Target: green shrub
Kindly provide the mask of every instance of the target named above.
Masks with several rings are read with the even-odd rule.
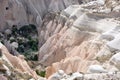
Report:
[[[10,39],[10,43],[15,42],[17,41],[14,39]]]
[[[32,39],[28,41],[28,45],[32,47],[30,48],[34,51],[38,51],[38,39]]]
[[[26,51],[22,54],[26,57],[26,60],[30,60],[37,61],[38,59],[38,55],[34,53],[37,53],[32,51],[34,50],[30,49]]]
[[[18,29],[17,30],[17,25],[13,25],[12,30],[12,36],[10,36],[14,38],[12,39],[11,37],[10,42],[17,42],[19,45],[17,49],[18,52],[22,54],[26,57],[26,60],[34,60],[34,61],[38,60],[38,58],[37,54],[35,54],[38,50],[38,40],[36,36],[38,36],[38,34],[36,26],[33,24],[30,24],[22,26]]]
[[[36,70],[36,72],[39,76],[44,77],[45,77],[46,71],[40,71],[39,73],[39,70]]]

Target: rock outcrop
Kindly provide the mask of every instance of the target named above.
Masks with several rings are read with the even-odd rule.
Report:
[[[4,67],[1,67],[0,68],[1,68],[0,71],[1,72],[2,71],[6,71],[8,77],[11,76],[11,79],[12,77],[12,76],[16,75],[16,77],[14,77],[13,78],[20,79],[20,78],[23,79],[27,80],[32,77],[36,79],[38,78],[37,74],[32,70],[24,59],[25,58],[21,55],[20,55],[17,57],[10,54],[5,46],[1,43],[0,44],[0,49],[1,53],[0,54],[3,56],[0,57],[0,61],[2,61],[2,63],[0,65]],[[21,77],[22,76],[24,77]]]
[[[7,29],[11,29],[13,26],[17,26],[17,28],[19,28],[25,25],[32,24],[33,24],[38,27],[37,28],[39,36],[39,47],[41,47],[44,43],[46,40],[43,39],[46,38],[41,36],[46,36],[46,37],[48,36],[48,32],[46,31],[44,32],[45,27],[44,30],[42,27],[44,22],[43,18],[44,20],[47,14],[47,19],[46,24],[50,19],[48,18],[52,15],[49,15],[49,13],[56,13],[60,12],[70,5],[77,4],[79,4],[83,2],[83,0],[73,0],[75,1],[71,0],[35,0],[37,1],[30,0],[26,1],[22,0],[1,0],[0,7],[1,7],[0,12],[1,10],[0,15],[0,31],[3,32]],[[55,28],[55,23],[54,26]]]
[[[0,75],[0,80],[7,80],[7,78],[2,75]]]
[[[110,10],[111,8],[106,7],[108,2],[106,4],[106,1],[92,1],[92,2],[82,5],[74,5],[70,6],[61,12],[61,14],[57,16],[57,19],[56,18],[51,21],[48,22],[46,30],[49,31],[52,29],[52,35],[47,35],[51,33],[49,32],[45,32],[44,34],[44,30],[41,34],[47,36],[48,37],[43,39],[47,40],[44,45],[40,48],[39,53],[39,60],[43,66],[50,66],[46,68],[46,77],[48,77],[52,74],[59,70],[61,70],[66,71],[64,72],[68,74],[72,73],[77,72],[87,73],[87,71],[91,65],[100,65],[100,64],[106,68],[106,70],[102,72],[110,71],[110,68],[114,68],[116,66],[111,66],[109,62],[109,59],[117,52],[119,52],[119,38],[118,40],[119,32],[119,27],[120,23],[118,14],[119,12],[119,10]],[[57,28],[53,29],[53,28],[55,24]],[[95,72],[99,71],[99,69],[97,70],[96,68]],[[108,66],[104,65],[106,64],[110,65]],[[114,2],[108,4],[110,4],[110,5]],[[113,4],[116,5],[117,7],[117,4]],[[114,1],[115,3],[117,2],[115,1]],[[112,14],[115,13],[114,15]],[[50,27],[52,28],[48,28],[49,27]]]
[[[55,73],[47,80],[99,80],[97,79],[101,80],[108,79],[109,80],[114,79],[112,80],[117,80],[118,79],[119,80],[120,79],[119,74],[120,76],[120,72],[114,73],[101,73],[97,74],[99,73],[89,74],[84,74],[77,72],[70,74],[67,75],[66,73],[62,73],[60,76],[59,71]]]
[[[49,80],[72,80],[77,79],[81,80],[98,79],[102,80],[103,79],[119,79],[120,63],[119,57],[120,59],[120,14],[120,0],[26,0],[0,0],[0,41],[5,44],[11,44],[5,47],[1,42],[0,45],[1,55],[0,60],[0,73],[8,75],[0,75],[0,79],[5,80],[8,78],[13,79],[13,78],[9,76],[18,76],[14,79],[25,79],[27,80],[31,78],[39,79],[38,78],[37,74],[29,67],[27,63],[24,59],[24,56],[20,55],[15,49],[19,47],[28,49],[28,45],[26,48],[26,43],[31,40],[35,43],[32,39],[36,39],[39,41],[34,45],[38,44],[39,48],[38,56],[38,60],[39,66],[46,67],[46,77]],[[26,27],[30,27],[30,25],[34,25],[36,29],[35,33],[28,30]],[[19,45],[19,41],[22,41],[26,42],[25,45]],[[13,50],[15,54],[10,54]],[[30,44],[29,47],[35,47]],[[27,35],[24,33],[28,33]]]

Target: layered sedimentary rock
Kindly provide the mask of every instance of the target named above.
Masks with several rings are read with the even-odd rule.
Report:
[[[78,4],[82,1],[80,0],[73,0],[75,1],[69,0],[60,0],[62,1],[56,0],[35,0],[37,1],[30,0],[26,1],[22,0],[1,0],[0,6],[1,8],[1,15],[0,13],[1,25],[3,27],[0,27],[1,29],[1,31],[14,25],[16,25],[21,26],[29,23],[32,24],[32,23],[38,26],[38,27],[41,26],[43,17],[46,16],[44,15],[48,13],[46,12],[59,12],[64,9],[70,5],[74,4]]]
[[[119,44],[119,39],[120,31],[119,33],[120,25],[120,5],[119,7],[120,1],[118,0],[64,0],[26,0],[28,1],[22,0],[0,0],[0,11],[1,9],[0,16],[0,31],[4,33],[6,34],[4,35],[9,35],[12,33],[10,29],[13,27],[17,27],[19,29],[24,25],[33,24],[37,27],[39,43],[39,53],[38,57],[39,59],[39,63],[43,66],[47,67],[46,70],[46,77],[50,80],[51,80],[59,74],[59,78],[57,79],[64,79],[64,77],[63,72],[58,70],[63,70],[65,71],[67,77],[68,75],[67,74],[76,73],[69,77],[65,78],[66,79],[68,79],[72,80],[76,78],[83,79],[83,75],[86,80],[93,79],[97,79],[99,76],[102,80],[104,78],[102,77],[109,78],[105,75],[113,76],[115,71],[119,71],[119,54],[120,48]],[[21,72],[27,72],[29,76],[30,75],[35,78],[37,77],[33,70],[31,70],[27,63],[24,59],[22,55],[17,57],[10,54],[4,46],[1,46],[2,52],[9,62],[8,62],[11,67],[16,67],[18,73]],[[18,47],[19,47],[18,43],[13,42],[11,46]],[[3,72],[8,70],[2,65],[2,67],[0,68]],[[115,76],[115,79],[120,78],[118,77],[119,73],[118,72]],[[1,79],[6,79],[6,77],[0,75]],[[80,74],[75,72],[88,73],[86,74]],[[94,68],[97,66],[99,68]],[[93,76],[98,76],[96,77],[91,77]],[[55,72],[55,76],[54,75]]]
[[[103,65],[109,73],[110,69],[110,68],[114,68],[115,66],[110,66],[112,65],[108,62],[111,57],[115,54],[116,54],[116,51],[119,52],[119,48],[117,44],[119,44],[118,36],[120,35],[115,35],[120,33],[116,30],[119,30],[119,26],[120,22],[118,19],[119,19],[119,9],[117,10],[110,10],[112,9],[104,6],[108,6],[107,5],[105,1],[103,5],[103,3],[98,1],[94,1],[84,5],[77,5],[71,6],[67,8],[63,11],[61,13],[57,19],[58,20],[54,19],[55,21],[50,21],[47,26],[52,28],[53,26],[51,25],[58,25],[53,31],[52,36],[50,34],[48,37],[48,32],[44,33],[44,35],[46,34],[47,36],[45,44],[40,48],[39,53],[39,59],[42,65],[47,66],[47,73],[46,77],[47,77],[59,70],[64,70],[67,74],[75,72],[78,72],[87,73],[89,66],[102,63],[102,67]],[[113,30],[114,31],[110,33],[111,30]],[[56,24],[56,20],[58,23]],[[108,3],[111,4],[113,3]],[[109,65],[104,65],[107,64]],[[112,70],[115,71],[114,69]],[[57,28],[57,32],[56,30]]]
[[[43,18],[44,19],[48,14],[46,24],[50,19],[48,17],[50,12],[51,13],[55,13],[53,12],[57,13],[60,12],[64,9],[70,5],[76,4],[80,4],[84,1],[80,0],[73,0],[75,1],[71,0],[35,0],[37,1],[30,0],[26,1],[22,0],[1,0],[0,7],[1,7],[0,11],[1,9],[0,16],[0,31],[3,32],[7,29],[9,28],[11,29],[14,25],[16,26],[17,24],[17,28],[19,28],[23,26],[24,25],[31,24],[35,24],[33,25],[37,26],[39,37],[39,43],[40,47],[43,45],[46,40],[43,39],[45,38],[40,35],[47,36],[48,36],[48,32],[44,32],[44,29],[42,27],[44,22]],[[46,33],[46,35],[43,34]]]
[[[24,56],[20,55],[17,57],[10,54],[5,46],[1,43],[0,44],[0,48],[1,54],[0,52],[1,56],[0,59],[2,62],[1,61],[1,66],[4,66],[0,68],[3,69],[8,72],[5,73],[7,73],[7,77],[11,76],[12,80],[13,79],[12,76],[16,75],[16,77],[14,78],[18,79],[22,78],[20,79],[26,79],[26,80],[32,77],[36,79],[38,78],[36,73],[32,70],[24,59]],[[0,70],[0,72],[2,71],[4,70]],[[20,75],[22,76],[24,77],[20,77]],[[27,78],[24,78],[25,77]]]
[[[101,80],[108,79],[109,80],[114,79],[112,80],[117,80],[118,79],[119,80],[120,79],[119,74],[120,76],[120,72],[114,73],[100,73],[88,74],[84,74],[77,72],[70,74],[66,74],[64,71],[60,70],[58,71],[52,75],[52,76],[47,79],[50,80],[58,80],[56,79],[63,80],[92,80],[90,79],[95,80],[99,80],[97,79]]]

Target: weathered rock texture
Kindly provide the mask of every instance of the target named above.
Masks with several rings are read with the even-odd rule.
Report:
[[[21,77],[21,79],[25,79],[23,78],[26,77],[26,79],[24,80],[26,80],[32,77],[38,79],[36,78],[38,78],[36,73],[32,70],[24,59],[25,58],[21,55],[20,55],[17,57],[10,54],[5,46],[1,43],[0,44],[0,49],[1,53],[0,53],[2,56],[1,55],[0,59],[3,63],[0,64],[5,66],[3,66],[3,70],[4,68],[6,72],[8,70],[7,74],[8,73],[7,75],[12,77],[13,70],[14,71],[16,72],[14,73],[18,79],[17,75],[21,75],[20,74],[24,76],[24,77]],[[7,67],[8,68],[5,67],[6,65]],[[1,69],[0,72],[2,71]],[[30,75],[31,77],[29,77]]]
[[[105,79],[109,80],[113,79],[111,80],[119,80],[120,79],[119,75],[120,77],[120,72],[114,73],[98,73],[88,74],[84,74],[77,72],[67,75],[68,74],[64,73],[64,71],[59,70],[59,71],[55,73],[50,77],[49,76],[48,80],[99,80],[97,79],[101,80],[105,80]]]
[[[46,41],[39,51],[39,60],[43,66],[50,66],[45,70],[47,71],[46,76],[47,77],[59,70],[63,70],[64,71],[68,74],[75,72],[78,72],[87,73],[88,69],[90,65],[95,65],[95,64],[104,66],[106,69],[105,71],[109,72],[111,68],[113,68],[116,66],[116,62],[113,62],[114,66],[113,66],[109,63],[109,59],[115,54],[120,51],[119,50],[119,36],[119,27],[120,23],[119,18],[120,17],[118,14],[120,13],[119,11],[120,9],[115,10],[115,6],[113,9],[110,7],[105,7],[109,5],[108,4],[112,6],[112,3],[117,3],[113,5],[116,5],[118,8],[117,4],[120,1],[116,2],[117,1],[109,2],[103,1],[104,3],[98,0],[99,1],[93,1],[89,3],[82,5],[74,5],[70,6],[64,10],[57,16],[51,22],[51,19],[48,23],[44,24],[45,29],[41,32],[41,36],[44,36],[44,40]],[[117,61],[112,58],[111,61]],[[112,31],[114,32],[109,32]]]
[[[111,72],[119,71],[120,62],[119,58],[120,46],[120,38],[119,40],[120,32],[120,5],[119,7],[120,1],[118,0],[65,0],[26,0],[28,1],[22,0],[0,0],[0,31],[3,32],[5,31],[6,34],[10,34],[12,32],[7,29],[17,25],[17,29],[26,24],[33,24],[37,26],[38,33],[39,39],[39,63],[43,65],[43,66],[47,66],[46,71],[46,77],[48,77],[55,73],[59,70],[64,70],[64,72],[68,74],[77,72],[86,73],[92,73],[107,72],[104,74]],[[21,57],[12,56],[7,50],[4,46],[1,46],[2,51],[7,58],[11,66],[16,67],[19,71],[24,72],[24,71],[36,78],[36,74],[31,70],[24,59],[20,56]],[[93,76],[93,74],[91,74],[86,77],[86,80],[88,79],[89,80],[89,77]],[[99,66],[98,70],[97,68],[96,70],[95,65]],[[102,78],[105,75],[103,74]],[[98,78],[100,74],[96,74],[99,75]]]
[[[35,0],[37,1],[29,0],[28,1],[22,0],[1,0],[0,3],[0,8],[1,6],[0,12],[1,10],[0,15],[0,31],[4,32],[5,29],[10,28],[15,25],[17,25],[17,28],[19,28],[24,25],[29,24],[33,24],[37,26],[39,34],[41,34],[39,37],[39,43],[40,47],[43,45],[46,40],[44,40],[43,36],[42,38],[42,34],[44,37],[45,35],[44,33],[46,33],[46,38],[48,36],[48,32],[44,32],[43,31],[45,28],[44,29],[41,27],[44,22],[43,20],[46,16],[48,14],[46,23],[47,22],[49,21],[48,15],[49,17],[49,13],[60,12],[64,9],[70,5],[77,4],[79,4],[83,2],[82,0],[73,0],[75,1],[71,0]],[[55,25],[54,26],[55,28]]]

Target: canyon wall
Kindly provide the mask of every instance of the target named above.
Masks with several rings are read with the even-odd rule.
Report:
[[[39,62],[42,66],[46,67],[46,78],[49,78],[49,80],[53,80],[54,74],[58,72],[59,70],[63,70],[66,74],[70,74],[72,73],[79,72],[83,74],[86,73],[105,73],[118,71],[119,73],[120,62],[118,57],[120,56],[119,53],[120,49],[119,42],[120,31],[119,33],[120,25],[120,5],[119,7],[120,1],[118,0],[65,0],[14,0],[0,0],[0,11],[1,9],[0,16],[0,31],[5,33],[7,29],[10,29],[15,26],[19,29],[20,28],[25,25],[32,24],[33,24],[37,27],[39,44],[39,52],[38,59],[39,57]],[[13,67],[17,67],[18,71],[24,71],[26,72],[33,77],[36,78],[36,73],[33,71],[31,69],[23,58],[23,56],[19,58],[19,56],[17,57],[10,54],[9,53],[3,45],[1,49],[7,53],[4,53],[12,65]],[[19,63],[13,62],[15,61],[11,60],[15,58]],[[98,67],[97,69],[94,67]]]
[[[40,27],[41,26],[43,17],[49,12],[60,12],[60,10],[62,10],[69,6],[70,5],[75,4],[79,4],[80,1],[76,0],[72,1],[73,0],[35,0],[37,1],[29,0],[26,1],[22,0],[1,0],[0,2],[1,6],[0,4],[1,9],[0,16],[1,21],[0,25],[1,31],[14,25],[18,25],[19,27],[26,24],[34,24],[38,27]]]
[[[105,72],[109,72],[113,70],[112,69],[116,68],[116,62],[112,62],[114,65],[111,64],[111,59],[113,55],[118,53],[119,51],[118,45],[116,45],[118,39],[119,38],[114,36],[119,36],[119,32],[116,30],[119,30],[120,20],[119,22],[120,7],[116,6],[120,3],[116,1],[111,2],[110,0],[107,2],[103,0],[96,0],[98,1],[93,1],[89,3],[82,5],[72,5],[67,8],[55,17],[55,19],[51,20],[43,26],[46,26],[45,31],[41,32],[41,36],[44,36],[44,40],[46,41],[39,51],[39,60],[43,66],[49,66],[46,68],[47,74],[46,72],[46,77],[48,77],[60,70],[64,71],[68,74],[77,72],[86,73],[90,72],[88,68],[92,65],[99,65],[104,66],[105,70]],[[91,69],[92,74],[93,73],[94,73],[94,68],[92,73]],[[98,72],[100,71],[96,72],[95,73],[100,73]],[[112,5],[114,2],[114,6]],[[97,71],[96,68],[95,71]]]

